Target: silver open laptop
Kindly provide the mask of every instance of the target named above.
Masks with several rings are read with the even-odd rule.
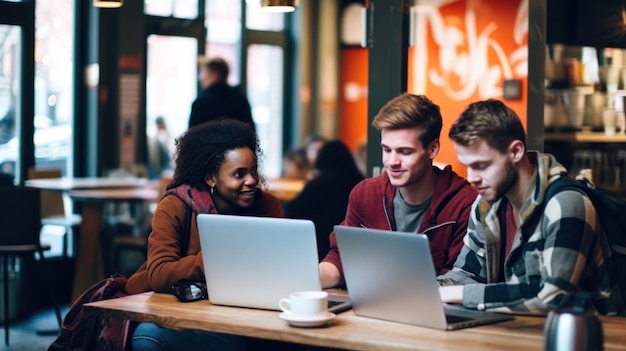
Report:
[[[354,313],[358,315],[445,330],[457,329],[484,324],[513,319],[511,315],[466,309],[460,306],[455,306],[441,303],[435,270],[433,265],[427,236],[421,234],[397,232],[344,226],[334,226],[347,286]]]
[[[314,290],[321,290],[314,222],[305,220],[259,217],[198,214],[197,221],[209,300],[215,304],[275,310],[279,310],[278,301],[295,291]],[[351,308],[349,298],[330,294],[329,299],[329,311],[337,313]]]

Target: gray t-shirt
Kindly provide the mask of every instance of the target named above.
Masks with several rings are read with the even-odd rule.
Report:
[[[425,211],[430,206],[432,196],[427,199],[427,200],[420,204],[414,205],[407,203],[402,197],[398,188],[396,191],[393,201],[394,211],[394,215],[396,223],[396,230],[403,232],[417,232],[418,229],[423,219]]]

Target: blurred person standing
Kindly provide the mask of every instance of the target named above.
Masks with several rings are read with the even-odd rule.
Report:
[[[345,217],[350,192],[355,185],[364,179],[356,165],[350,151],[342,141],[327,141],[318,153],[312,172],[312,178],[306,183],[304,188],[295,198],[284,205],[286,217],[309,219],[313,221],[316,227],[318,256],[320,260],[326,255],[330,248],[328,233],[333,232],[333,226],[339,224]]]
[[[160,116],[155,119],[155,122],[157,129],[156,135],[149,140],[149,174],[151,179],[158,179],[164,171],[169,171],[173,170],[172,159],[172,153],[170,146],[171,140],[164,118]]]
[[[236,119],[250,124],[254,130],[255,126],[252,116],[250,104],[247,98],[240,88],[231,86],[226,82],[229,74],[229,67],[226,61],[219,57],[208,59],[201,57],[199,60],[199,81],[203,90],[192,104],[191,113],[189,120],[189,127],[213,120],[223,117]]]

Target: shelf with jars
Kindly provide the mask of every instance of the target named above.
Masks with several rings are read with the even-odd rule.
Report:
[[[544,107],[544,127],[556,132],[579,131],[605,131],[607,135],[613,135],[616,129],[623,131],[626,127],[626,121],[624,117],[624,109],[626,98],[626,58],[622,49],[578,47],[570,47],[556,44],[548,47],[546,58],[546,77]]]
[[[621,49],[603,49],[572,47],[554,45],[549,48],[546,64],[546,84],[544,106],[544,150],[554,155],[560,163],[566,167],[572,176],[577,175],[581,170],[590,169],[595,184],[618,192],[626,196],[626,106],[626,57]]]

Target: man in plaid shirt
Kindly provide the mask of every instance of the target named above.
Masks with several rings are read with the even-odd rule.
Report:
[[[474,185],[479,194],[473,205],[463,247],[452,270],[438,277],[442,301],[452,303],[461,303],[468,308],[513,313],[546,313],[548,309],[569,305],[573,292],[584,291],[595,293],[594,305],[600,313],[610,315],[623,312],[624,306],[619,288],[611,286],[605,262],[608,256],[606,239],[599,229],[596,212],[589,198],[576,190],[564,189],[545,201],[546,189],[550,183],[568,172],[552,155],[527,150],[525,133],[521,121],[515,112],[496,99],[471,103],[452,126],[448,135],[454,142],[459,161],[467,167],[468,181]]]

